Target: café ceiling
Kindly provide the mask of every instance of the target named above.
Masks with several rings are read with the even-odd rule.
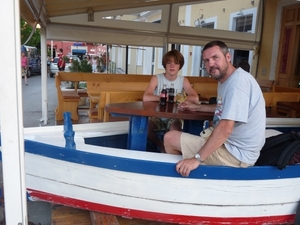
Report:
[[[151,6],[172,5],[178,3],[182,3],[189,4],[187,3],[208,2],[210,1],[206,0],[124,0],[61,0],[20,0],[20,4],[21,14],[24,19],[31,24],[34,24],[34,22],[40,22],[44,23],[51,22],[52,17],[72,15],[79,14],[87,13],[90,9],[94,12],[100,12],[131,9]]]
[[[34,27],[38,24],[45,29],[45,36],[47,40],[78,41],[96,43],[144,46],[162,47],[169,43],[192,45],[203,45],[213,38],[221,38],[228,41],[229,46],[234,47],[245,46],[251,50],[258,40],[254,34],[241,33],[232,35],[230,32],[223,32],[213,29],[207,29],[204,33],[193,27],[178,26],[178,15],[180,6],[217,1],[226,1],[224,0],[20,0],[20,11],[21,17]],[[147,23],[119,20],[108,20],[104,18],[113,15],[131,14],[152,11],[161,10],[161,18],[159,23]],[[90,21],[88,19],[90,12],[93,16],[94,20]]]

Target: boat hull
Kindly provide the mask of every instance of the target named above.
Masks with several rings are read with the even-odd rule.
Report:
[[[77,146],[76,150],[64,147],[64,140],[56,131],[46,133],[31,131],[27,136],[25,143],[25,160],[26,186],[31,200],[50,202],[83,209],[117,215],[129,218],[135,218],[180,224],[280,224],[293,223],[300,199],[300,165],[292,165],[280,171],[277,167],[267,166],[256,166],[249,168],[235,168],[220,166],[202,166],[191,172],[190,177],[182,177],[175,171],[175,165],[181,157],[174,155],[137,151],[85,144],[86,135],[82,135],[78,130],[76,140]],[[88,134],[94,138],[110,135],[97,132],[93,134]],[[55,136],[55,145],[50,143]]]

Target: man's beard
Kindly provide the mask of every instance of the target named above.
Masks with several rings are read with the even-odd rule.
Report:
[[[224,69],[220,69],[219,67],[214,67],[216,66],[211,67],[209,73],[212,77],[218,81],[222,79],[226,76],[226,73],[228,69],[228,65],[227,63]],[[219,75],[212,75],[212,70],[216,70],[214,71],[218,70],[220,72]]]

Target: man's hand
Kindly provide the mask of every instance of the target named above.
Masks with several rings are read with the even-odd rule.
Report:
[[[199,167],[200,163],[197,159],[193,158],[189,159],[185,159],[178,162],[176,166],[176,171],[180,174],[185,177],[188,177],[190,172],[195,169]]]
[[[185,101],[181,103],[178,105],[178,107],[181,111],[182,110],[197,111],[199,109],[199,105],[196,104],[188,101]]]

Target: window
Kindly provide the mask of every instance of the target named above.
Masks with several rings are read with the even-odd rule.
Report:
[[[142,66],[143,58],[143,51],[142,53],[143,50],[139,47],[135,50],[137,51],[136,55],[137,53],[137,60],[136,58],[137,62],[137,66]]]
[[[238,11],[231,14],[231,26],[232,30],[240,32],[254,33],[255,29],[256,19],[256,8],[246,9],[242,8],[242,9]],[[232,50],[231,52],[233,59],[233,65],[236,66],[242,61],[247,61],[251,66],[253,55],[253,51],[239,50]]]

